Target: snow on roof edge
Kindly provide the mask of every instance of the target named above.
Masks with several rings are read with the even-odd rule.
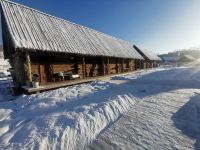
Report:
[[[95,30],[78,24],[71,22],[67,20],[56,17],[43,12],[20,4],[6,0],[2,0],[0,3],[1,3],[1,7],[3,7],[2,5],[2,3],[6,2],[7,3],[16,5],[22,7],[26,9],[31,10],[40,14],[43,15],[54,18],[54,19],[62,21],[68,23],[72,25],[77,26],[81,28],[85,28],[85,29],[90,31],[93,32],[95,33],[93,34],[100,34],[100,36],[104,36],[108,38],[111,38],[111,43],[113,39],[114,40],[116,41],[114,42],[119,42],[121,47],[121,49],[123,48],[123,44],[125,46],[124,49],[128,48],[127,52],[125,51],[121,50],[121,53],[125,53],[123,55],[120,54],[121,57],[124,58],[130,58],[143,59],[141,55],[137,52],[135,51],[133,55],[132,53],[132,56],[129,54],[130,50],[132,47],[130,43],[126,41],[115,37]],[[17,43],[15,38],[14,41],[14,45],[17,47],[22,47],[18,42]],[[117,56],[113,56],[113,57],[116,57],[120,55],[116,55]],[[107,40],[106,42],[109,44],[109,43]],[[113,53],[117,52],[116,51],[114,52],[113,50]],[[13,34],[12,37],[13,38],[14,38]],[[3,11],[5,10],[2,8]],[[3,12],[5,13],[7,13],[8,12]],[[31,47],[32,49],[34,48],[32,47]],[[118,51],[119,53],[120,51],[120,50]],[[107,56],[107,54],[104,55]],[[20,15],[19,13],[18,15]],[[37,49],[36,47],[35,49]],[[110,51],[112,52],[112,50]],[[111,58],[112,56],[110,56]],[[12,32],[11,33],[12,35]]]
[[[153,60],[157,60],[161,61],[161,58],[153,52],[149,50],[142,48],[134,44],[133,47],[139,48],[137,49],[140,50],[148,59]]]

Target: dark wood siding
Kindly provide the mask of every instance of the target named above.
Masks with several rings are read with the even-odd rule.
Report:
[[[81,77],[79,78],[84,78],[84,73],[86,78],[87,77],[94,77],[112,74],[122,73],[125,72],[129,72],[135,70],[135,65],[137,65],[136,60],[130,59],[115,58],[101,57],[93,57],[74,56],[70,55],[70,56],[66,55],[62,56],[61,55],[51,56],[46,55],[46,56],[42,55],[42,56],[35,54],[31,56],[31,67],[32,75],[37,73],[40,77],[40,81],[42,85],[43,84],[50,82],[55,82],[55,74],[61,72],[65,75],[77,74]],[[68,80],[65,77],[64,80]]]

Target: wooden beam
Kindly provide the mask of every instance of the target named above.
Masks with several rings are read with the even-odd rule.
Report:
[[[110,65],[109,58],[107,58],[107,73],[109,76],[110,72]]]
[[[133,71],[133,60],[132,59],[128,60],[130,61],[130,65],[129,68],[130,66],[130,71]]]
[[[131,58],[129,61],[129,71],[133,71],[133,67],[132,69],[133,64],[133,60]]]
[[[101,66],[102,71],[101,69],[102,73],[101,73],[104,77],[105,73],[105,65],[104,58],[102,56],[101,61],[102,65],[101,63],[102,67]]]
[[[122,74],[124,71],[124,59],[122,59]]]
[[[119,59],[117,57],[116,62],[116,73],[119,73],[120,71]]]
[[[83,80],[85,77],[85,57],[83,55],[82,60],[82,66],[83,76]]]
[[[26,61],[26,65],[27,73],[28,81],[31,82],[32,82],[32,78],[31,69],[31,63],[30,56],[28,52],[25,53]]]
[[[135,61],[136,60],[132,59],[132,71],[136,70],[135,69]]]

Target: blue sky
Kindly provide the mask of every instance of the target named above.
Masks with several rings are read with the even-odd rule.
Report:
[[[56,16],[97,30],[114,36],[149,49],[157,53],[163,53],[177,49],[182,48],[188,48],[193,47],[200,46],[200,0],[47,0],[14,0],[14,1],[31,7]]]

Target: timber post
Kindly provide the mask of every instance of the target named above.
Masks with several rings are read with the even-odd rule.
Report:
[[[142,61],[140,59],[140,69],[144,68],[142,66]]]
[[[107,59],[107,72],[109,76],[110,73],[110,67],[109,56]]]
[[[105,73],[105,64],[103,56],[101,59],[102,65],[101,69],[102,67],[102,74],[104,77]]]
[[[83,80],[85,77],[85,57],[83,55],[82,60],[82,66],[83,76]]]
[[[26,61],[26,65],[27,73],[28,81],[31,82],[32,82],[32,78],[31,69],[31,63],[30,56],[28,52],[25,53]]]
[[[130,59],[130,64],[129,68],[130,66],[130,71],[133,71],[133,61],[134,60]]]
[[[135,69],[135,61],[136,60],[132,59],[132,71],[136,70]]]

